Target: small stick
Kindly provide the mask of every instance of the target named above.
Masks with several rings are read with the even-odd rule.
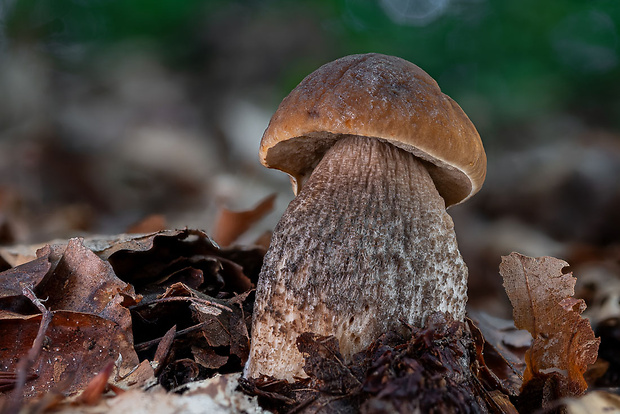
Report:
[[[213,321],[209,320],[178,331],[177,331],[174,336],[174,339],[184,334],[194,331],[198,330],[203,327],[212,322]],[[134,348],[137,351],[143,351],[159,343],[167,336],[163,335],[165,336],[158,338],[135,345]]]
[[[130,308],[132,310],[138,309],[158,303],[177,301],[188,301],[186,300],[195,301],[209,306],[213,306],[233,313],[232,309],[226,306],[219,303],[196,297],[190,296],[174,296],[176,297],[171,297],[155,299],[149,302],[145,303],[141,303],[137,305]]]

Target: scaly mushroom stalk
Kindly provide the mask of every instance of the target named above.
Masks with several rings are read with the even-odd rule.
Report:
[[[375,139],[352,136],[337,141],[327,152],[299,194],[290,204],[275,230],[270,248],[265,258],[256,295],[252,348],[246,376],[256,377],[262,374],[290,380],[295,376],[303,377],[303,358],[296,348],[296,337],[305,332],[334,336],[339,340],[341,352],[347,360],[389,329],[402,329],[401,319],[415,326],[422,326],[430,312],[445,311],[455,319],[462,320],[465,313],[467,269],[458,251],[451,217],[445,212],[445,205],[423,163],[411,154],[388,143]]]

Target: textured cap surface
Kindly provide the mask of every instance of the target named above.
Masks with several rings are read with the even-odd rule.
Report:
[[[381,139],[410,152],[425,161],[437,188],[448,206],[462,202],[477,192],[482,185],[486,174],[486,157],[481,140],[473,124],[459,106],[449,97],[442,93],[436,82],[419,67],[401,58],[378,54],[349,55],[324,65],[306,77],[280,104],[261,140],[260,159],[264,166],[281,170],[289,174],[296,185],[301,185],[332,144],[343,136],[356,135]]]

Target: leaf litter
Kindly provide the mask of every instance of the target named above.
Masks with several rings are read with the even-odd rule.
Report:
[[[291,383],[266,377],[248,380],[239,377],[248,355],[254,291],[265,250],[262,246],[219,247],[204,231],[187,229],[138,235],[63,240],[38,248],[3,249],[1,255],[14,265],[0,274],[0,362],[0,405],[7,412],[25,404],[42,412],[49,408],[66,412],[104,412],[114,406],[146,405],[145,392],[161,403],[151,412],[172,412],[192,400],[213,405],[212,412],[274,412],[369,413],[426,411],[525,413],[533,407],[554,410],[560,402],[576,407],[587,386],[583,372],[596,358],[598,343],[585,319],[580,316],[585,304],[573,297],[574,278],[562,270],[568,264],[553,258],[534,259],[515,254],[504,258],[500,269],[515,312],[515,325],[479,312],[465,323],[455,322],[438,313],[422,328],[410,327],[409,337],[388,331],[366,349],[345,362],[334,338],[305,333],[298,338],[298,347],[306,357],[305,371],[308,377]],[[533,338],[527,339],[517,328],[530,330]],[[234,391],[238,384],[251,398]]]
[[[99,394],[114,390],[157,385],[168,389],[181,387],[188,382],[206,379],[215,375],[239,371],[247,358],[253,292],[265,249],[257,247],[221,249],[202,231],[187,230],[157,232],[149,235],[120,235],[116,241],[112,238],[73,239],[41,248],[30,261],[0,273],[0,328],[3,334],[0,340],[0,407],[10,413],[22,404],[58,403],[45,395],[70,396],[86,395],[73,400],[73,405],[96,404]],[[247,251],[249,255],[239,264],[234,260]],[[26,288],[32,295],[31,299],[24,294]]]

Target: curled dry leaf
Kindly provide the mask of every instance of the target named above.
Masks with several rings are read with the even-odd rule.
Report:
[[[12,268],[0,273],[0,299],[10,298],[22,295],[22,286],[27,286],[33,289],[43,279],[52,266],[50,257],[51,251],[50,246],[46,246],[37,252],[37,258],[31,261]]]
[[[559,390],[555,390],[555,394],[561,396],[581,395],[588,386],[583,375],[589,365],[596,361],[600,340],[595,337],[588,320],[581,317],[586,303],[582,300],[573,298],[576,279],[569,273],[562,272],[569,265],[564,261],[550,257],[533,258],[514,253],[504,256],[499,270],[504,280],[504,285],[513,307],[513,312],[516,328],[528,330],[533,338],[533,343],[525,355],[526,369],[524,373],[524,389],[531,380],[541,378],[550,373],[567,377],[556,383],[565,385]]]
[[[109,263],[103,261],[89,249],[84,246],[81,239],[77,238],[70,240],[61,258],[56,267],[39,285],[36,290],[37,296],[43,298],[47,298],[46,305],[50,310],[65,310],[95,314],[115,322],[124,328],[127,332],[131,332],[131,318],[129,310],[123,304],[128,298],[130,302],[136,303],[136,297],[132,287],[118,278]]]
[[[231,244],[267,214],[273,210],[276,194],[272,194],[259,202],[253,209],[242,211],[232,211],[225,208],[221,208],[216,222],[214,232],[214,239],[222,246],[227,246]]]

